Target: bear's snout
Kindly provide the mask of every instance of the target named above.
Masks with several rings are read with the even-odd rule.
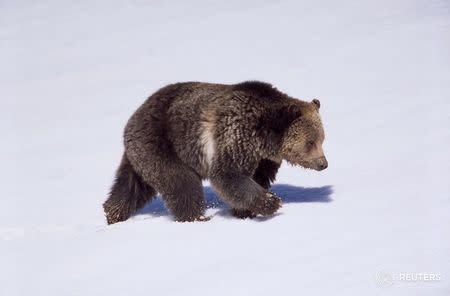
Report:
[[[315,168],[316,166],[316,170],[319,171],[326,169],[328,167],[328,163],[326,158],[324,156],[319,158],[318,158],[315,163],[316,163]]]

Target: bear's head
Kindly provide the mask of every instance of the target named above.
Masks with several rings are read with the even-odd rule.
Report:
[[[292,118],[292,120],[285,130],[283,136],[281,147],[281,157],[293,165],[299,165],[305,168],[321,171],[327,168],[328,163],[323,151],[322,146],[325,136],[319,112],[320,106],[320,101],[315,99],[310,102],[302,102],[294,103],[288,106],[285,115]]]

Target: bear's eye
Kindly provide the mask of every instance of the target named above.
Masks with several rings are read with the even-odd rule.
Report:
[[[308,151],[312,149],[314,146],[314,142],[312,141],[308,141],[306,144],[306,148]]]

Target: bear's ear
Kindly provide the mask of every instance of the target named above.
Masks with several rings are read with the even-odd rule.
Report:
[[[313,99],[311,103],[315,106],[318,111],[320,109],[320,105],[321,105],[319,100],[317,99]]]

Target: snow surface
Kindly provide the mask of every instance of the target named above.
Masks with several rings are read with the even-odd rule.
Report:
[[[205,1],[106,1],[6,0],[0,2],[0,132],[1,136],[0,251],[0,295],[330,295],[450,295],[450,131],[450,3],[446,1],[387,0],[361,1]],[[284,198],[284,206],[276,216],[266,219],[238,220],[231,217],[205,182],[205,191],[212,220],[204,223],[175,223],[158,199],[128,221],[106,227],[101,205],[105,198],[122,153],[122,129],[127,119],[149,94],[168,83],[191,80],[232,83],[250,79],[269,81],[288,94],[304,99],[320,98],[322,105],[321,112],[327,135],[324,147],[330,168],[319,173],[283,164],[274,189]],[[389,275],[431,273],[440,275],[441,281],[390,281]],[[380,283],[376,275],[388,276]]]

